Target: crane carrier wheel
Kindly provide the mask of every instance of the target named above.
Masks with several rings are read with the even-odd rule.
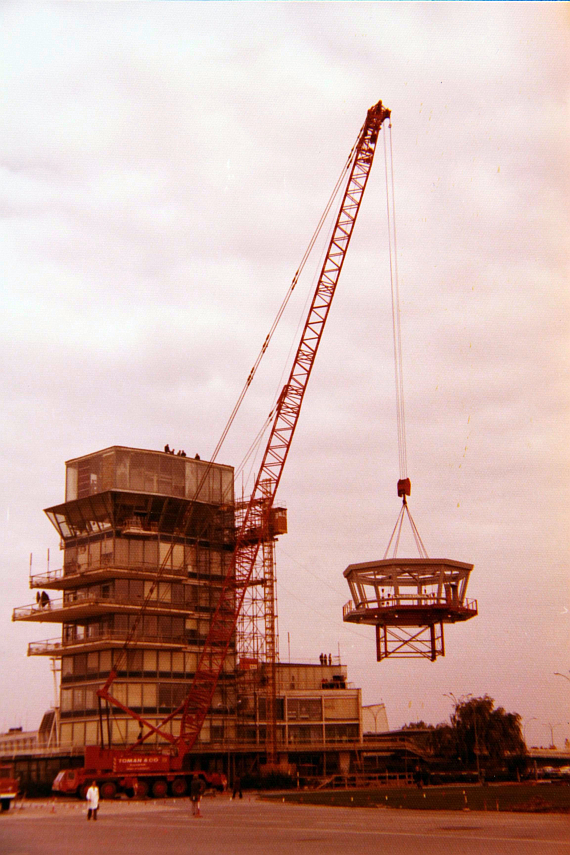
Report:
[[[168,789],[167,781],[162,779],[158,779],[153,782],[152,787],[152,795],[156,798],[163,798],[167,795]]]
[[[117,790],[117,786],[114,781],[104,781],[100,786],[100,794],[102,799],[111,800],[116,796]]]
[[[171,791],[173,796],[180,797],[185,795],[187,791],[187,783],[185,779],[181,777],[178,777],[173,780],[171,784]]]

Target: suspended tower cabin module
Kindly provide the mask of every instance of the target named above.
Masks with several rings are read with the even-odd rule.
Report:
[[[411,493],[411,483],[407,473],[407,461],[399,293],[392,148],[390,123],[384,150],[386,176],[393,339],[400,480],[397,486],[398,495],[403,502],[383,559],[349,565],[344,572],[353,598],[343,607],[343,621],[375,626],[377,661],[388,657],[434,659],[445,654],[444,637],[444,624],[465,621],[477,615],[477,602],[466,598],[468,580],[474,565],[449,559],[429,558],[408,506],[407,498]],[[396,556],[405,520],[409,523],[419,556],[414,558],[404,558]]]
[[[412,558],[392,558],[349,565],[344,572],[353,598],[344,606],[343,619],[348,622],[374,625],[376,629],[376,649],[378,662],[388,657],[411,658],[424,657],[433,661],[440,655],[444,655],[444,624],[465,621],[477,614],[477,602],[465,597],[469,575],[474,565],[448,559]]]

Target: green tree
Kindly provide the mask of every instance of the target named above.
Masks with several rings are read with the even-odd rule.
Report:
[[[482,762],[486,765],[496,766],[511,758],[524,757],[526,750],[521,728],[521,718],[519,714],[506,712],[503,707],[495,707],[495,702],[489,695],[481,697],[466,696],[458,701],[451,716],[451,726],[455,734],[457,755],[464,763],[471,765],[475,763],[478,767]]]

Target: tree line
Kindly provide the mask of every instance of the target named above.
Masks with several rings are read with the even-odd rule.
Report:
[[[455,701],[449,723],[441,723],[434,726],[421,721],[408,724],[403,729],[426,730],[425,746],[433,757],[453,765],[459,765],[465,768],[475,768],[480,776],[506,766],[522,769],[525,765],[526,747],[522,732],[522,720],[520,714],[507,712],[501,706],[495,707],[495,700],[486,694],[482,697],[467,696]]]

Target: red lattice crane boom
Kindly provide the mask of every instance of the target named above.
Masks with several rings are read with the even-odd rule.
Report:
[[[351,238],[372,165],[380,129],[391,113],[380,101],[369,110],[347,166],[348,178],[332,235],[290,374],[278,400],[270,434],[253,491],[236,538],[234,560],[224,582],[190,689],[185,701],[157,726],[133,713],[109,694],[110,679],[97,695],[129,713],[149,729],[136,744],[143,742],[155,732],[177,746],[177,753],[180,758],[191,749],[196,741],[208,712],[235,628],[260,547],[269,526],[269,517],[300,414],[302,403]],[[181,713],[180,733],[175,738],[164,726]]]
[[[250,501],[237,537],[235,552],[235,566],[226,578],[188,697],[184,705],[179,743],[180,751],[185,752],[192,747],[197,738],[208,710],[236,624],[247,585],[250,579],[262,538],[250,539],[250,530],[264,531],[268,528],[269,516],[298,421],[302,403],[353,231],[373,161],[379,130],[391,113],[380,101],[370,109],[356,145],[342,202],[290,374],[278,402],[269,438]]]

